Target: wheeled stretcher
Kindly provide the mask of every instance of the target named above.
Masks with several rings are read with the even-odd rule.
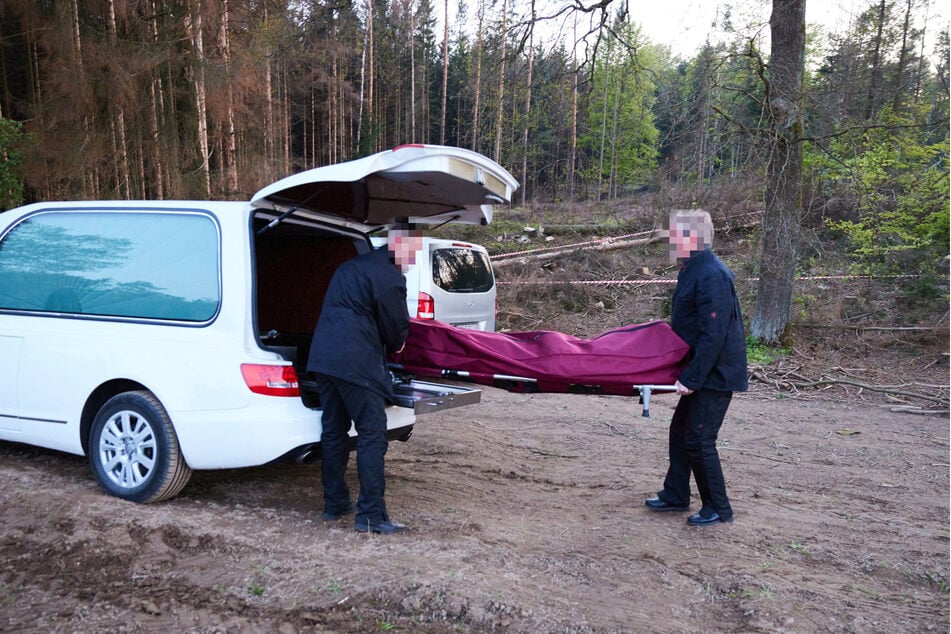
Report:
[[[655,321],[612,329],[587,340],[552,331],[501,333],[462,329],[438,322],[413,319],[404,350],[390,359],[394,368],[422,376],[451,378],[494,386],[514,392],[544,392],[640,396],[644,416],[648,416],[651,392],[671,391],[688,359],[689,346],[673,332],[665,322]]]

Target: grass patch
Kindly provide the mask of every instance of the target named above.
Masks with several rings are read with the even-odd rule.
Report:
[[[743,598],[752,598],[763,597],[769,600],[773,599],[772,591],[770,587],[764,583],[756,587],[744,589],[740,596]]]
[[[256,583],[252,583],[248,585],[248,590],[251,595],[256,596],[263,596],[265,593],[265,589],[261,586]]]
[[[758,365],[767,365],[778,359],[787,356],[790,352],[788,348],[780,346],[776,346],[763,343],[752,337],[747,337],[746,348],[748,362]]]
[[[946,573],[938,572],[929,573],[925,576],[930,585],[937,588],[941,593],[947,593],[949,589],[949,581]]]

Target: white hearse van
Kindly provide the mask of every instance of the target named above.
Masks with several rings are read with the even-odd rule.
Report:
[[[487,250],[482,245],[456,240],[424,237],[421,249],[416,252],[415,264],[411,266],[405,275],[407,286],[407,306],[410,316],[419,319],[441,321],[458,327],[486,331],[496,331],[497,294],[494,273]],[[370,240],[377,246],[385,245],[387,239],[374,237]]]
[[[25,443],[88,456],[94,475],[108,494],[139,502],[156,502],[178,494],[194,470],[244,467],[307,456],[318,449],[321,428],[319,402],[304,371],[310,344],[329,278],[340,263],[371,248],[368,235],[401,217],[417,223],[489,222],[492,204],[508,201],[518,184],[506,170],[484,156],[459,148],[413,145],[289,176],[263,189],[246,202],[202,201],[84,201],[35,203],[0,213],[0,440]],[[479,401],[478,390],[394,378],[399,404],[387,409],[390,438],[408,439],[417,413]]]

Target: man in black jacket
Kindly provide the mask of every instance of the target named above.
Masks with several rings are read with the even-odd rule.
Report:
[[[402,350],[409,328],[404,272],[414,263],[416,250],[421,248],[422,239],[418,232],[403,226],[389,230],[386,247],[352,258],[339,266],[329,284],[310,350],[307,370],[315,375],[323,411],[321,445],[324,504],[323,520],[334,520],[354,510],[344,476],[349,458],[348,433],[352,419],[357,432],[356,457],[360,487],[354,527],[356,531],[389,534],[403,530],[405,526],[390,519],[385,504],[384,456],[388,448],[386,406],[393,401],[393,386],[386,364],[386,355]]]
[[[691,358],[675,385],[680,398],[672,418],[669,435],[669,466],[662,491],[645,501],[646,506],[655,511],[685,511],[689,509],[691,471],[694,476],[702,503],[701,511],[687,518],[688,524],[697,526],[733,521],[733,511],[727,496],[724,478],[716,445],[718,433],[734,391],[745,391],[747,387],[746,341],[741,313],[733,282],[735,275],[711,250],[714,232],[710,215],[705,211],[691,210],[672,213],[669,234],[671,258],[683,262],[672,301],[671,328],[691,347]]]

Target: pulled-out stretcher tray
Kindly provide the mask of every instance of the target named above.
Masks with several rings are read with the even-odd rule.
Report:
[[[688,361],[689,346],[672,331],[666,322],[655,321],[612,329],[588,340],[552,331],[539,331],[504,333],[476,331],[458,328],[439,322],[412,319],[404,350],[390,360],[397,366],[419,376],[450,378],[503,388],[515,392],[546,392],[640,396],[645,405],[645,416],[650,390],[670,391]]]
[[[461,388],[453,386],[413,380],[394,384],[394,397],[396,405],[413,409],[415,414],[425,414],[465,405],[475,404],[481,401],[481,391],[477,389]]]

